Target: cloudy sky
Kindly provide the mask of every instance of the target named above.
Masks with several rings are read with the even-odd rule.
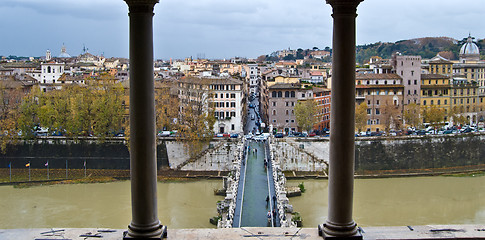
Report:
[[[281,49],[289,48],[293,49],[331,46],[332,23],[331,8],[324,0],[246,0],[242,1],[228,0],[162,0],[155,6],[154,27],[155,58],[162,59],[204,56],[208,58],[230,58],[236,56],[252,58]],[[85,45],[91,53],[108,57],[128,57],[128,6],[121,0],[0,0],[0,55],[41,56],[49,48],[54,56],[60,55],[60,48],[64,43],[70,55],[80,55]],[[366,0],[358,7],[357,30],[357,44],[366,44],[380,41],[389,42],[414,38],[444,36],[461,39],[471,33],[474,37],[482,39],[485,34],[485,11],[482,0],[409,0],[405,1],[387,0]]]

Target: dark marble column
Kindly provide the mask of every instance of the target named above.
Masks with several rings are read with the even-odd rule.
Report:
[[[362,0],[326,0],[326,2],[332,6],[334,23],[333,28],[333,51],[332,74],[331,113],[330,153],[329,174],[329,203],[328,217],[325,223],[319,226],[319,234],[326,239],[362,239],[356,224],[352,219],[353,197],[354,168],[355,120],[355,42],[356,36],[355,23],[357,7]]]
[[[157,174],[156,151],[155,107],[154,90],[153,57],[153,28],[152,24],[154,6],[159,0],[125,0],[129,8],[130,32],[130,64],[129,68],[130,76],[130,158],[131,180],[132,212],[132,220],[123,239],[160,239],[166,235],[166,229],[160,222],[158,218],[157,197]]]

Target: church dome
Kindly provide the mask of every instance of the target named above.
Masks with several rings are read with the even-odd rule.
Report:
[[[460,50],[460,54],[479,54],[479,50],[478,46],[474,43],[471,36],[469,35],[466,43],[462,46]]]
[[[59,58],[71,58],[71,56],[67,53],[66,49],[67,48],[63,45],[61,49],[61,55],[60,53]]]
[[[467,39],[467,42],[461,47],[459,56],[460,58],[460,62],[464,63],[470,61],[479,61],[480,57],[479,49],[477,45],[473,42],[473,39],[470,34]]]

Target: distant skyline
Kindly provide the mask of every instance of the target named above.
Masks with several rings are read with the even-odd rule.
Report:
[[[253,58],[278,50],[317,47],[321,48],[331,47],[332,27],[331,7],[322,0],[302,0],[298,1],[264,0],[229,1],[225,0],[162,0],[155,6],[154,27],[154,47],[156,59],[181,59],[191,56],[195,58],[201,55],[213,59],[231,58],[235,56]],[[13,55],[31,57],[44,56],[48,48],[54,56],[59,56],[62,44],[66,46],[68,53],[73,56],[81,54],[84,46],[93,54],[108,57],[128,57],[128,34],[129,28],[127,4],[121,0],[0,0],[0,55],[6,56]],[[471,34],[478,39],[484,38],[485,32],[483,28],[485,24],[483,0],[464,0],[460,1],[442,0],[414,0],[400,1],[378,0],[365,0],[358,6],[357,29],[357,45],[379,42],[393,42],[412,38],[445,36],[459,40]]]

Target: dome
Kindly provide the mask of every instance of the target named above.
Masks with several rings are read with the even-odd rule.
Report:
[[[472,37],[469,35],[466,43],[461,47],[460,51],[460,55],[465,54],[478,54],[479,56],[479,49],[477,45],[472,41]]]
[[[71,56],[67,53],[66,49],[67,48],[63,45],[61,49],[61,55],[60,53],[59,58],[71,58]]]
[[[473,42],[473,39],[470,34],[467,39],[467,42],[461,47],[459,56],[460,58],[460,62],[464,63],[468,62],[479,61],[480,59],[479,49],[477,45]]]

